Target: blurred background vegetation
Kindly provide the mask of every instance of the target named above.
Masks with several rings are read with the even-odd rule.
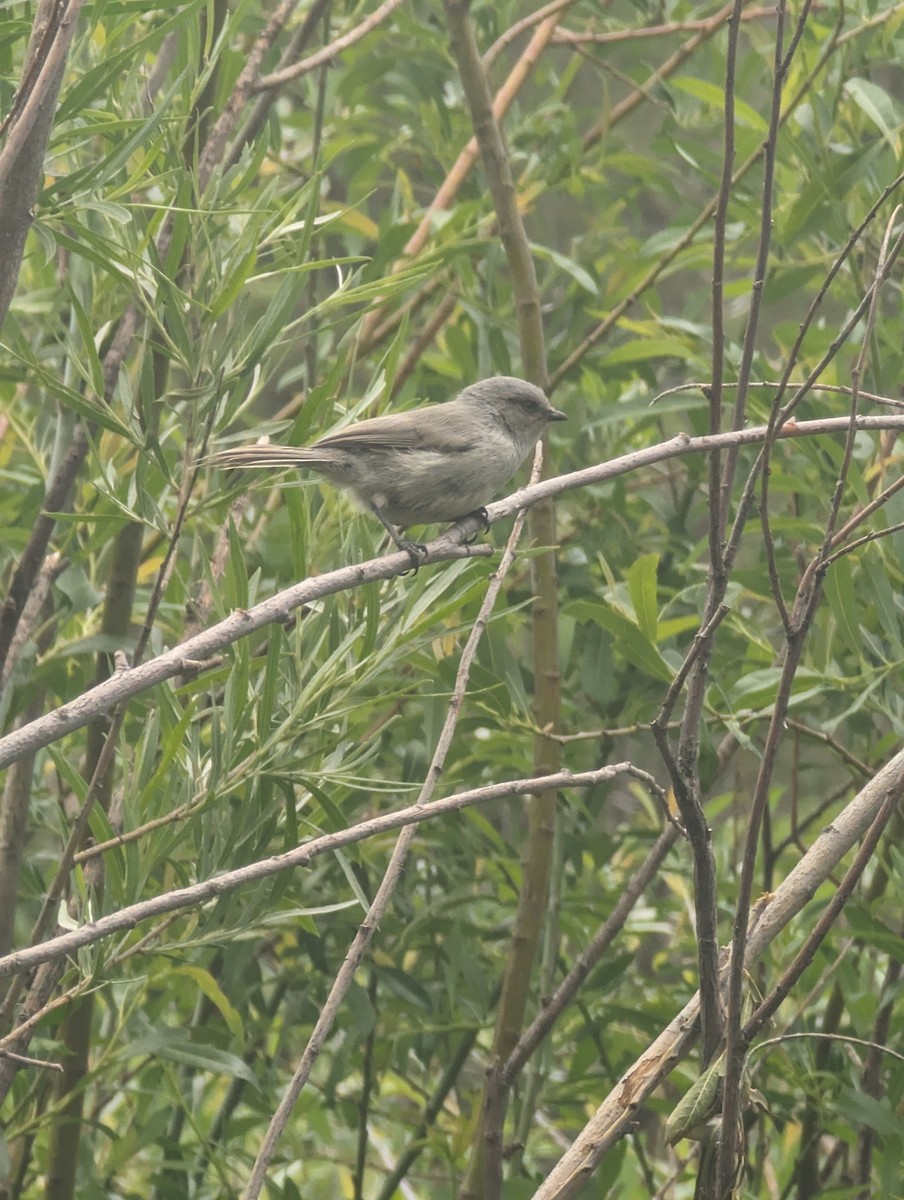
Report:
[[[237,81],[274,12],[246,0],[157,4],[96,0],[78,12],[15,294],[0,334],[0,570],[7,585],[48,507],[47,595],[9,659],[0,704],[4,732],[81,694],[136,645],[182,505],[174,566],[151,626],[145,658],[302,578],[375,556],[383,531],[317,483],[229,477],[196,465],[207,451],[263,435],[302,445],[346,418],[449,397],[468,381],[522,370],[509,274],[479,162],[440,209],[427,210],[472,134],[440,4],[302,3],[261,59],[264,76],[357,30],[361,35],[286,82],[236,96]],[[559,474],[710,425],[701,385],[712,376],[712,206],[722,176],[727,5],[578,1],[562,9],[503,119],[517,194],[536,261],[554,400],[570,419],[554,429],[547,469]],[[54,1061],[77,1044],[84,1063],[61,1086],[51,1071],[20,1069],[5,1103],[4,1197],[236,1197],[383,868],[393,839],[389,834],[83,951],[57,984],[80,998],[42,1016],[27,1053]],[[232,648],[210,669],[132,700],[89,828],[95,840],[144,828],[142,835],[71,873],[70,913],[80,921],[289,848],[303,839],[409,803],[418,795],[446,711],[461,648],[495,565],[476,558],[345,591]],[[468,1159],[522,868],[524,801],[511,799],[424,824],[402,882],[279,1146],[265,1194],[274,1197],[454,1197]],[[779,380],[810,304],[821,296],[792,377],[806,379],[870,288],[893,195],[821,293],[850,236],[901,171],[904,4],[828,2],[789,11],[804,26],[785,80],[776,155],[772,237],[752,380]],[[707,460],[688,456],[568,494],[557,504],[562,763],[575,772],[626,759],[669,783],[648,728],[699,626],[707,583]],[[900,746],[904,725],[903,533],[891,533],[833,564],[796,679],[762,842],[756,888],[770,890],[855,790]],[[697,986],[691,854],[679,840],[612,946],[529,1065],[511,1105],[504,1196],[528,1197],[597,1104]],[[904,1068],[888,1055],[870,1078],[868,1050],[802,1039],[754,1057],[753,1080],[772,1111],[751,1129],[742,1195],[762,1197],[902,1194]],[[729,940],[747,801],[776,692],[783,636],[754,515],[732,572],[701,719],[700,783],[713,833],[723,940]],[[597,930],[661,831],[663,814],[631,781],[560,799],[549,901],[529,1016]],[[902,859],[889,848],[777,1018],[772,1032],[830,1032],[882,1042],[900,1023]],[[532,773],[531,550],[525,542],[481,646],[441,787],[443,794]],[[737,379],[759,240],[776,26],[774,8],[742,4],[725,274],[725,380]],[[8,777],[5,812],[28,813],[8,879],[0,952],[28,943],[107,727],[104,722],[56,742]],[[789,596],[824,531],[844,442],[839,436],[782,442],[773,455],[769,500],[778,576]],[[664,1145],[662,1122],[698,1071],[688,1059],[646,1107],[588,1186],[592,1196],[693,1196],[690,1144]],[[493,0],[470,13],[494,91],[519,63],[539,24],[524,0]],[[902,368],[900,270],[883,291],[862,388],[898,400]],[[857,434],[842,520],[901,474],[893,435]],[[0,19],[0,115],[11,109],[37,7],[7,3]],[[764,990],[792,956],[826,898],[821,891],[753,983]],[[867,329],[860,320],[818,381],[847,387]],[[797,417],[846,416],[849,395],[810,389]],[[872,516],[863,533],[904,521],[900,494]],[[749,422],[766,420],[774,390],[752,388]],[[239,114],[222,150],[211,139],[232,98]],[[79,458],[68,490],[46,495],[67,455]],[[742,450],[735,502],[757,452]]]

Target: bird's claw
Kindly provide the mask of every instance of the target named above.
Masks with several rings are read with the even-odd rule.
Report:
[[[467,515],[479,518],[482,524],[482,529],[464,541],[464,545],[468,546],[473,544],[482,533],[488,532],[490,525],[486,506],[482,506]]]
[[[410,541],[406,539],[400,539],[398,544],[400,549],[408,554],[411,565],[410,573],[416,574],[423,559],[427,557],[428,551],[426,545]],[[408,575],[407,571],[402,573]]]

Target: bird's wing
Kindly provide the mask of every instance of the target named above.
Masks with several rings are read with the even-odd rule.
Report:
[[[437,405],[431,409],[419,410],[381,416],[356,422],[315,442],[309,449],[315,451],[321,449],[364,449],[430,450],[448,453],[462,452],[473,446],[473,435],[463,436],[456,428],[458,423],[453,420],[436,422],[436,416],[447,406]],[[429,414],[431,421],[421,420]]]

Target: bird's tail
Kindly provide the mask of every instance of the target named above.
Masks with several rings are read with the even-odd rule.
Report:
[[[289,469],[295,467],[314,466],[324,461],[323,456],[307,448],[277,445],[261,442],[254,445],[248,445],[219,452],[210,456],[206,461],[211,465],[226,469],[259,468]]]

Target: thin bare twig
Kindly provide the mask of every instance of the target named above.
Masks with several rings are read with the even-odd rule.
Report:
[[[898,238],[896,246],[889,252],[892,228],[902,208],[897,205],[887,223],[869,293],[869,305],[860,350],[852,369],[851,426],[845,444],[844,452],[829,510],[820,557],[823,564],[832,546],[853,454],[856,433],[855,420],[858,409],[860,383],[869,349],[878,310],[881,285],[887,277],[890,265],[889,258],[893,263],[904,244],[904,233]]]
[[[782,53],[785,15],[785,3],[780,0],[775,10],[777,24],[775,38],[773,74],[769,124],[763,152],[763,173],[761,219],[756,262],[750,293],[750,307],[743,340],[734,407],[732,428],[741,428],[745,422],[748,390],[757,340],[757,334],[772,235],[773,189],[784,84],[793,53],[804,31],[810,5],[809,0],[805,0],[798,21],[796,30],[787,54]],[[720,487],[720,550],[726,534],[730,501],[738,459],[737,448],[727,451]]]
[[[671,823],[662,832],[639,867],[633,873],[610,913],[590,942],[579,955],[551,997],[543,1003],[533,1022],[526,1028],[503,1066],[501,1083],[506,1088],[511,1087],[523,1067],[550,1031],[558,1018],[575,997],[586,979],[623,927],[627,918],[680,836],[679,830]]]
[[[703,391],[711,385],[708,381],[682,383],[658,392],[650,402],[651,407],[665,398],[688,391]],[[837,384],[822,384],[813,382],[808,385],[808,391],[851,396],[853,388]],[[765,390],[774,390],[788,386],[795,387],[806,385],[776,381],[749,380],[746,385],[748,390],[760,389]],[[904,400],[898,400],[878,394],[867,392],[861,389],[858,394],[861,400],[866,400],[897,407],[904,407]],[[723,381],[723,391],[734,389],[740,386],[740,381]]]
[[[574,45],[599,45],[616,44],[628,41],[637,41],[690,32],[709,32],[712,26],[712,18],[705,19],[667,22],[662,24],[605,31],[601,32],[595,31],[574,32],[569,30],[559,30],[554,39],[555,44]],[[775,6],[770,6],[744,10],[740,16],[741,21],[746,22],[775,18]]]
[[[252,88],[252,92],[257,93],[273,88],[277,88],[293,81],[327,63],[337,55],[363,38],[384,21],[401,4],[403,0],[385,0],[378,8],[351,30],[337,38],[327,46],[299,62],[258,78]]]
[[[246,58],[245,63],[222,112],[215,123],[201,152],[198,169],[198,186],[201,193],[206,190],[216,166],[223,161],[228,140],[234,132],[240,115],[259,82],[259,71],[262,61],[298,5],[299,0],[282,0],[268,20],[267,25],[252,47]],[[161,233],[159,241],[166,247],[172,235],[172,221],[167,221]]]
[[[62,1073],[64,1069],[61,1064],[51,1061],[34,1058],[0,1048],[0,1056],[18,1066],[31,1066],[54,1071]]]
[[[891,535],[904,529],[904,522],[899,522],[884,529],[875,531],[865,535],[845,545],[840,549],[829,555],[824,564],[826,570],[838,559],[856,550],[869,543]],[[904,486],[904,476],[892,491],[897,492]],[[892,489],[887,489],[883,494],[883,500],[887,499]]]
[[[238,162],[243,148],[252,142],[262,129],[279,93],[278,88],[272,88],[260,96],[249,117],[233,140],[231,145],[224,155],[223,166],[226,171]],[[302,22],[292,35],[279,63],[280,68],[288,65],[310,40],[330,0],[312,0]],[[311,156],[316,160],[316,154]]]
[[[786,1033],[760,1042],[750,1051],[754,1053],[774,1045],[779,1045],[791,1040],[821,1040],[861,1046],[869,1050],[874,1050],[904,1062],[904,1055],[888,1047],[875,1042],[845,1034],[827,1033],[816,1031]]]
[[[693,640],[692,644],[670,686],[663,701],[659,712],[650,725],[655,735],[667,730],[673,709],[686,679],[703,648],[731,609],[723,604],[716,611],[707,623],[699,628]]]
[[[509,26],[488,48],[482,56],[481,62],[485,70],[489,68],[503,50],[515,40],[522,33],[538,25],[547,18],[564,12],[576,2],[576,0],[553,0],[527,16]],[[555,33],[552,40],[557,41]]]

